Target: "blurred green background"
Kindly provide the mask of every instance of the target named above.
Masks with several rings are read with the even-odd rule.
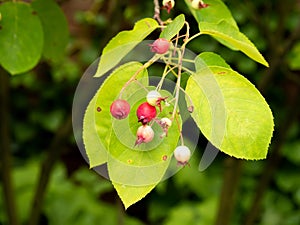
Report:
[[[125,211],[110,182],[101,177],[88,167],[81,155],[73,137],[71,119],[73,95],[80,78],[91,63],[100,56],[102,49],[109,40],[121,30],[130,29],[138,19],[153,16],[153,2],[132,0],[61,0],[57,1],[67,18],[70,34],[70,39],[63,60],[56,63],[43,60],[32,70],[25,74],[9,76],[1,69],[0,79],[1,87],[9,104],[9,111],[2,108],[0,127],[8,123],[10,155],[1,154],[0,225],[4,224],[83,225],[87,224],[124,225],[160,224],[165,225],[180,225],[184,224],[207,225],[300,225],[300,137],[299,114],[300,102],[299,98],[300,82],[300,0],[273,1],[257,0],[249,1],[229,0],[225,1],[242,31],[254,42],[270,64],[270,68],[266,68],[252,61],[241,53],[232,51],[219,44],[208,36],[202,36],[187,47],[197,53],[204,51],[213,51],[221,55],[230,65],[254,83],[269,103],[275,117],[275,130],[267,159],[260,161],[250,161],[236,160],[220,152],[216,159],[208,169],[202,172],[198,172],[198,164],[207,142],[204,138],[200,137],[198,150],[192,158],[190,167],[186,167],[174,176],[163,182],[142,200]],[[198,28],[183,1],[176,0],[176,5],[170,16],[173,17],[184,12],[191,26],[191,33],[196,32]],[[168,15],[163,11],[162,18],[167,19]]]

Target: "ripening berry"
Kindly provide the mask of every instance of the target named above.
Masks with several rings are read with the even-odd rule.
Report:
[[[188,107],[188,111],[191,113],[193,113],[194,109],[194,105],[193,107],[192,105]]]
[[[162,4],[164,9],[165,9],[169,12],[167,13],[170,13],[171,9],[174,8],[175,2],[174,0],[163,0]]]
[[[169,127],[172,125],[172,121],[168,118],[165,117],[160,120],[161,125],[168,128]]]
[[[191,152],[189,148],[186,146],[179,146],[175,149],[174,154],[174,156],[176,159],[178,163],[178,164],[183,165],[184,165],[188,164],[188,160],[189,160],[191,156]]]
[[[168,132],[169,128],[172,124],[172,121],[168,118],[165,117],[161,119],[158,122],[158,123],[161,127],[163,129],[163,133],[160,137],[162,138],[166,136],[168,136]]]
[[[138,122],[140,122],[144,125],[150,122],[150,121],[156,117],[156,107],[155,107],[151,105],[147,102],[143,102],[138,108],[136,113],[138,118]]]
[[[152,140],[154,136],[154,132],[152,128],[150,127],[152,126],[147,125],[143,125],[139,127],[137,131],[137,139],[135,143],[135,145],[138,145],[142,143],[147,143],[151,141],[152,141]]]
[[[151,43],[149,46],[151,47],[151,51],[159,54],[166,54],[164,53],[168,52],[170,46],[170,42],[167,40],[163,38],[158,38],[160,39],[155,40],[152,45]]]
[[[191,4],[194,9],[200,9],[208,7],[209,5],[204,3],[202,0],[192,0]]]
[[[110,111],[113,117],[120,120],[126,118],[128,115],[130,111],[130,107],[129,103],[125,100],[121,99],[117,99],[112,103],[110,107]]]
[[[147,101],[150,105],[155,106],[161,97],[160,93],[158,91],[154,90],[153,90],[149,92],[148,93],[146,97]]]

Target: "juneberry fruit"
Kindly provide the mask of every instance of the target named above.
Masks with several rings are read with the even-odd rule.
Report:
[[[151,51],[159,54],[166,54],[164,53],[168,52],[170,46],[170,42],[167,40],[163,38],[158,38],[160,39],[155,40],[152,45],[151,43],[149,46],[151,47]]]
[[[193,107],[192,105],[188,107],[188,111],[191,113],[193,113],[194,109],[194,105]]]
[[[168,118],[165,117],[160,120],[161,121],[161,125],[168,128],[169,127],[172,125],[172,121]]]
[[[194,9],[200,9],[205,8],[209,6],[210,5],[205,3],[201,0],[192,0],[192,3],[191,4]]]
[[[163,9],[166,9],[169,14],[171,10],[173,7],[174,9],[175,1],[174,0],[163,0],[162,5],[163,5]]]
[[[148,123],[153,119],[156,117],[156,107],[151,105],[147,102],[143,102],[138,108],[136,112],[137,118],[138,118],[138,122],[140,122],[144,125]]]
[[[138,145],[142,143],[147,143],[151,141],[152,141],[152,140],[154,136],[154,132],[152,128],[150,127],[152,126],[147,125],[143,125],[139,127],[137,131],[137,139],[135,143],[135,145]]]
[[[186,146],[179,146],[175,149],[174,154],[174,156],[176,159],[179,165],[181,165],[186,166],[184,165],[188,164],[188,160],[189,160],[191,156],[191,152],[189,148]]]
[[[146,97],[147,101],[150,105],[155,106],[159,100],[160,98],[161,100],[161,96],[159,92],[155,90],[153,90],[149,92],[148,93]]]
[[[161,119],[158,122],[158,123],[161,127],[163,129],[163,133],[160,137],[162,138],[168,135],[168,130],[171,125],[172,125],[172,121],[168,118],[165,117]]]
[[[120,120],[126,118],[128,115],[130,111],[130,104],[125,100],[121,99],[117,99],[112,103],[110,107],[110,111],[113,117]]]

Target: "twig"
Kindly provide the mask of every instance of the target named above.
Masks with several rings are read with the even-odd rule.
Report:
[[[281,64],[282,62],[283,57],[288,53],[299,39],[300,37],[300,19],[296,28],[291,35],[285,42],[283,50],[279,53],[278,52],[278,57],[273,57],[272,63],[271,61],[270,64],[270,68],[267,72],[267,73],[263,78],[261,82],[258,87],[260,89],[265,90],[267,85],[269,84],[273,77],[276,73],[275,72]]]
[[[0,116],[1,120],[0,127],[0,146],[1,154],[0,152],[1,158],[1,172],[3,187],[3,195],[4,203],[6,208],[8,219],[10,225],[18,225],[18,219],[16,205],[15,197],[12,179],[11,165],[12,163],[10,147],[9,124],[9,79],[9,75],[0,67]]]
[[[164,24],[165,23],[161,20],[160,15],[160,6],[158,0],[154,0],[154,16],[153,18],[157,20],[162,27]]]
[[[230,219],[232,215],[234,209],[235,203],[235,195],[238,189],[239,180],[241,176],[242,170],[242,166],[243,162],[241,160],[233,158],[227,158],[225,161],[225,169],[224,180],[221,194],[219,207],[218,214],[216,218],[215,225],[229,225],[230,223]]]
[[[273,144],[274,148],[269,158],[263,174],[258,184],[256,194],[254,198],[253,197],[253,202],[246,219],[246,225],[252,225],[255,220],[257,216],[263,195],[266,190],[274,172],[277,168],[280,157],[279,153],[281,146],[284,141],[284,136],[287,132],[288,127],[284,127],[276,129],[283,131],[282,140],[277,142]],[[261,93],[265,93],[270,82],[274,77],[283,57],[293,46],[300,35],[300,21],[298,26],[291,36],[282,45],[284,46],[282,51],[275,51],[272,57],[272,62],[270,62],[270,67],[267,71],[267,75],[263,77],[258,86]],[[228,190],[222,190],[221,202],[220,205],[217,219],[216,224],[229,224],[232,209],[235,202],[233,201],[230,202],[230,209],[225,207],[226,203],[222,203],[222,199],[233,199],[234,192],[230,191],[231,188],[237,190],[238,181],[237,183],[231,182],[230,177],[232,177],[236,174],[241,177],[242,171],[241,173],[242,167],[237,170],[231,170],[232,176],[224,176],[224,183],[223,188]],[[290,114],[285,118],[291,122]],[[278,39],[275,46],[283,41]],[[259,24],[261,28],[265,27],[260,23]],[[276,38],[280,38],[282,36],[278,35]],[[271,34],[267,33],[268,37]],[[272,44],[275,41],[271,41]],[[277,140],[274,137],[273,140]]]
[[[68,136],[71,132],[72,128],[72,120],[70,116],[58,131],[55,136],[47,152],[47,156],[42,164],[39,177],[37,186],[33,200],[29,219],[28,224],[31,225],[38,225],[43,202],[46,191],[47,186],[50,178],[51,172],[61,152],[62,146]]]
[[[256,188],[255,195],[253,199],[252,204],[248,213],[245,220],[245,225],[253,225],[258,215],[260,207],[261,202],[264,194],[269,184],[274,176],[274,174],[279,165],[281,157],[281,153],[282,147],[285,141],[288,131],[291,127],[294,121],[298,118],[299,114],[300,106],[296,104],[299,102],[299,87],[296,99],[295,97],[291,103],[290,101],[288,112],[284,122],[283,122],[282,126],[279,126],[278,130],[285,132],[280,132],[277,136],[273,138],[275,141],[273,150],[263,171],[265,171],[260,178],[258,184]]]

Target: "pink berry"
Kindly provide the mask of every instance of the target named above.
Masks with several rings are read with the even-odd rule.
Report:
[[[143,102],[138,108],[136,113],[138,118],[138,122],[140,122],[144,125],[148,123],[154,118],[156,117],[156,107],[155,107],[151,105],[147,102]]]
[[[125,100],[121,99],[117,99],[112,103],[110,107],[110,111],[113,117],[120,120],[126,118],[128,115],[130,111],[130,107],[129,103]]]
[[[149,46],[151,47],[151,51],[159,54],[166,54],[164,53],[168,52],[170,46],[170,42],[167,40],[163,38],[160,38],[156,40]]]
[[[147,125],[143,125],[139,127],[137,131],[137,139],[135,143],[135,145],[138,145],[142,143],[147,143],[151,141],[152,141],[152,140],[154,136],[154,132],[152,128],[150,127],[152,126]]]
[[[188,160],[189,160],[191,156],[191,152],[189,148],[186,146],[179,146],[175,149],[174,154],[174,156],[176,159],[179,165],[183,165],[183,166],[187,164],[188,164]]]

